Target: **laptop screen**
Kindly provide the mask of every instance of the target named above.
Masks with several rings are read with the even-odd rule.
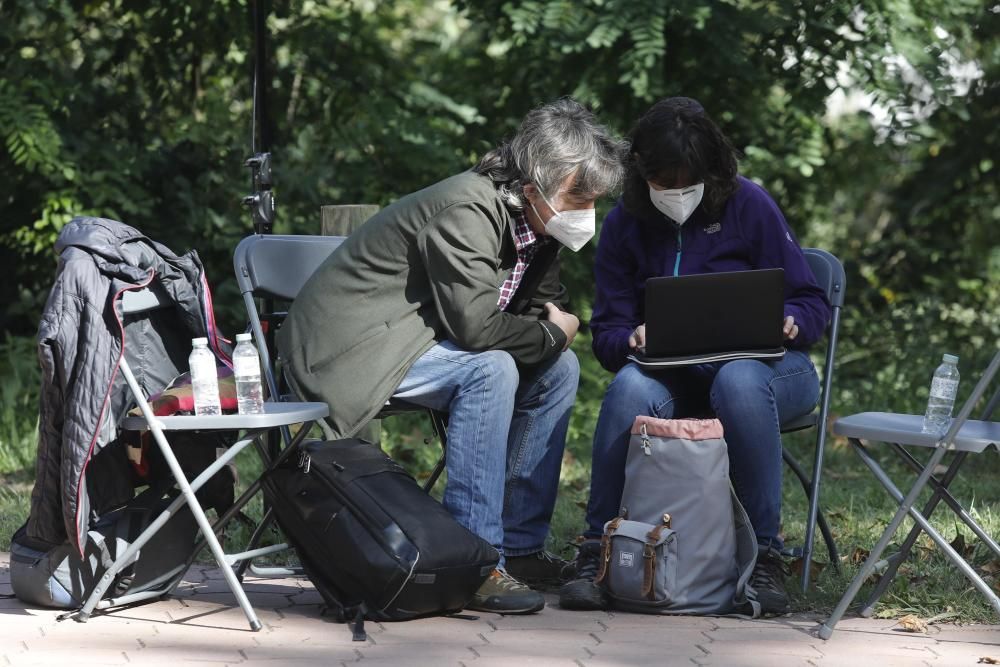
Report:
[[[645,305],[646,325],[646,357],[663,357],[725,352],[781,349],[783,342],[782,328],[784,292],[783,268],[649,278],[646,283]]]

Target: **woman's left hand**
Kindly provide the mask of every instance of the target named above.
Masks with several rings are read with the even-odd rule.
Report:
[[[783,327],[784,340],[794,340],[797,336],[799,332],[799,327],[795,322],[794,317],[789,315],[784,318]]]
[[[638,349],[642,351],[645,347],[646,342],[645,337],[645,324],[638,325],[630,335],[628,341],[629,347],[634,350]]]

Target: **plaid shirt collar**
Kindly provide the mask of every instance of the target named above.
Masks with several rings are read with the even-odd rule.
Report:
[[[509,276],[500,286],[497,305],[499,310],[505,310],[521,281],[528,265],[534,256],[537,250],[544,241],[535,234],[528,223],[526,215],[522,214],[516,218],[512,231],[517,256],[515,265]]]
[[[538,238],[531,228],[526,215],[522,214],[516,218],[513,232],[515,247],[520,258],[521,253],[527,248],[538,242]]]

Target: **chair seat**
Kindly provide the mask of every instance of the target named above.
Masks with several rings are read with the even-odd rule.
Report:
[[[427,410],[428,408],[397,398],[390,398],[384,405],[376,416],[376,418],[382,418],[407,413]]]
[[[923,417],[919,415],[900,414],[879,412],[865,412],[838,419],[833,426],[833,432],[840,436],[917,446],[935,447],[940,438],[932,434],[921,433]],[[956,450],[980,453],[991,446],[1000,451],[1000,423],[984,421],[968,420],[959,430],[952,448]]]
[[[781,424],[780,429],[781,433],[787,433],[815,427],[818,420],[818,412],[812,412],[793,419],[785,423]]]

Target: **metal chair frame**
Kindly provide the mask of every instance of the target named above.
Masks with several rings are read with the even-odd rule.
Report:
[[[783,434],[816,427],[812,477],[807,476],[802,467],[786,449],[782,447],[783,460],[800,482],[809,502],[805,538],[801,553],[803,563],[801,585],[803,592],[808,589],[816,526],[818,525],[827,547],[831,565],[839,572],[839,557],[835,542],[825,517],[819,509],[820,485],[825,448],[831,391],[841,314],[845,299],[846,277],[842,264],[835,256],[824,250],[806,247],[803,252],[815,277],[825,291],[831,305],[832,315],[827,331],[827,344],[822,378],[821,397],[818,409],[809,414],[782,425],[781,430]]]
[[[108,568],[80,609],[70,614],[77,621],[86,622],[94,611],[159,598],[169,594],[182,579],[178,576],[161,588],[106,599],[102,597],[119,572],[132,563],[143,547],[186,502],[202,534],[202,541],[196,545],[187,563],[188,567],[203,546],[207,545],[253,631],[260,631],[261,625],[231,565],[282,549],[284,545],[229,554],[225,553],[216,535],[249,501],[261,486],[256,480],[212,526],[196,496],[198,489],[246,447],[254,443],[266,467],[272,462],[258,440],[261,435],[276,427],[316,420],[326,416],[329,408],[323,403],[267,403],[263,414],[256,415],[170,416],[156,416],[123,353],[119,367],[142,416],[128,416],[121,422],[124,430],[149,430],[169,468],[180,493]],[[166,433],[174,430],[236,430],[245,432],[245,436],[230,447],[193,480],[188,480],[170,446]],[[124,317],[174,305],[156,282],[149,287],[124,293],[122,300],[122,310]]]
[[[908,534],[899,552],[889,559],[889,566],[879,579],[870,597],[861,610],[862,617],[871,616],[876,603],[894,578],[900,564],[905,561],[921,532],[925,532],[945,555],[987,599],[1000,616],[1000,598],[973,568],[927,520],[942,500],[955,514],[996,556],[1000,558],[1000,545],[990,537],[948,490],[969,454],[984,453],[989,447],[1000,451],[1000,422],[989,421],[1000,401],[1000,388],[987,402],[978,421],[969,417],[1000,369],[1000,353],[998,351],[944,436],[922,433],[922,416],[871,412],[838,419],[833,426],[834,433],[848,438],[854,450],[899,506],[896,512],[829,617],[818,629],[818,637],[829,640],[835,627],[869,576],[874,572],[882,554],[905,517],[909,515],[916,524]],[[864,445],[862,440],[887,442],[918,475],[907,494],[900,491]],[[921,463],[904,448],[912,446],[932,448],[932,453],[926,462]],[[934,478],[934,471],[949,451],[956,454],[939,481]],[[919,495],[929,485],[934,491],[922,512],[913,507]]]

